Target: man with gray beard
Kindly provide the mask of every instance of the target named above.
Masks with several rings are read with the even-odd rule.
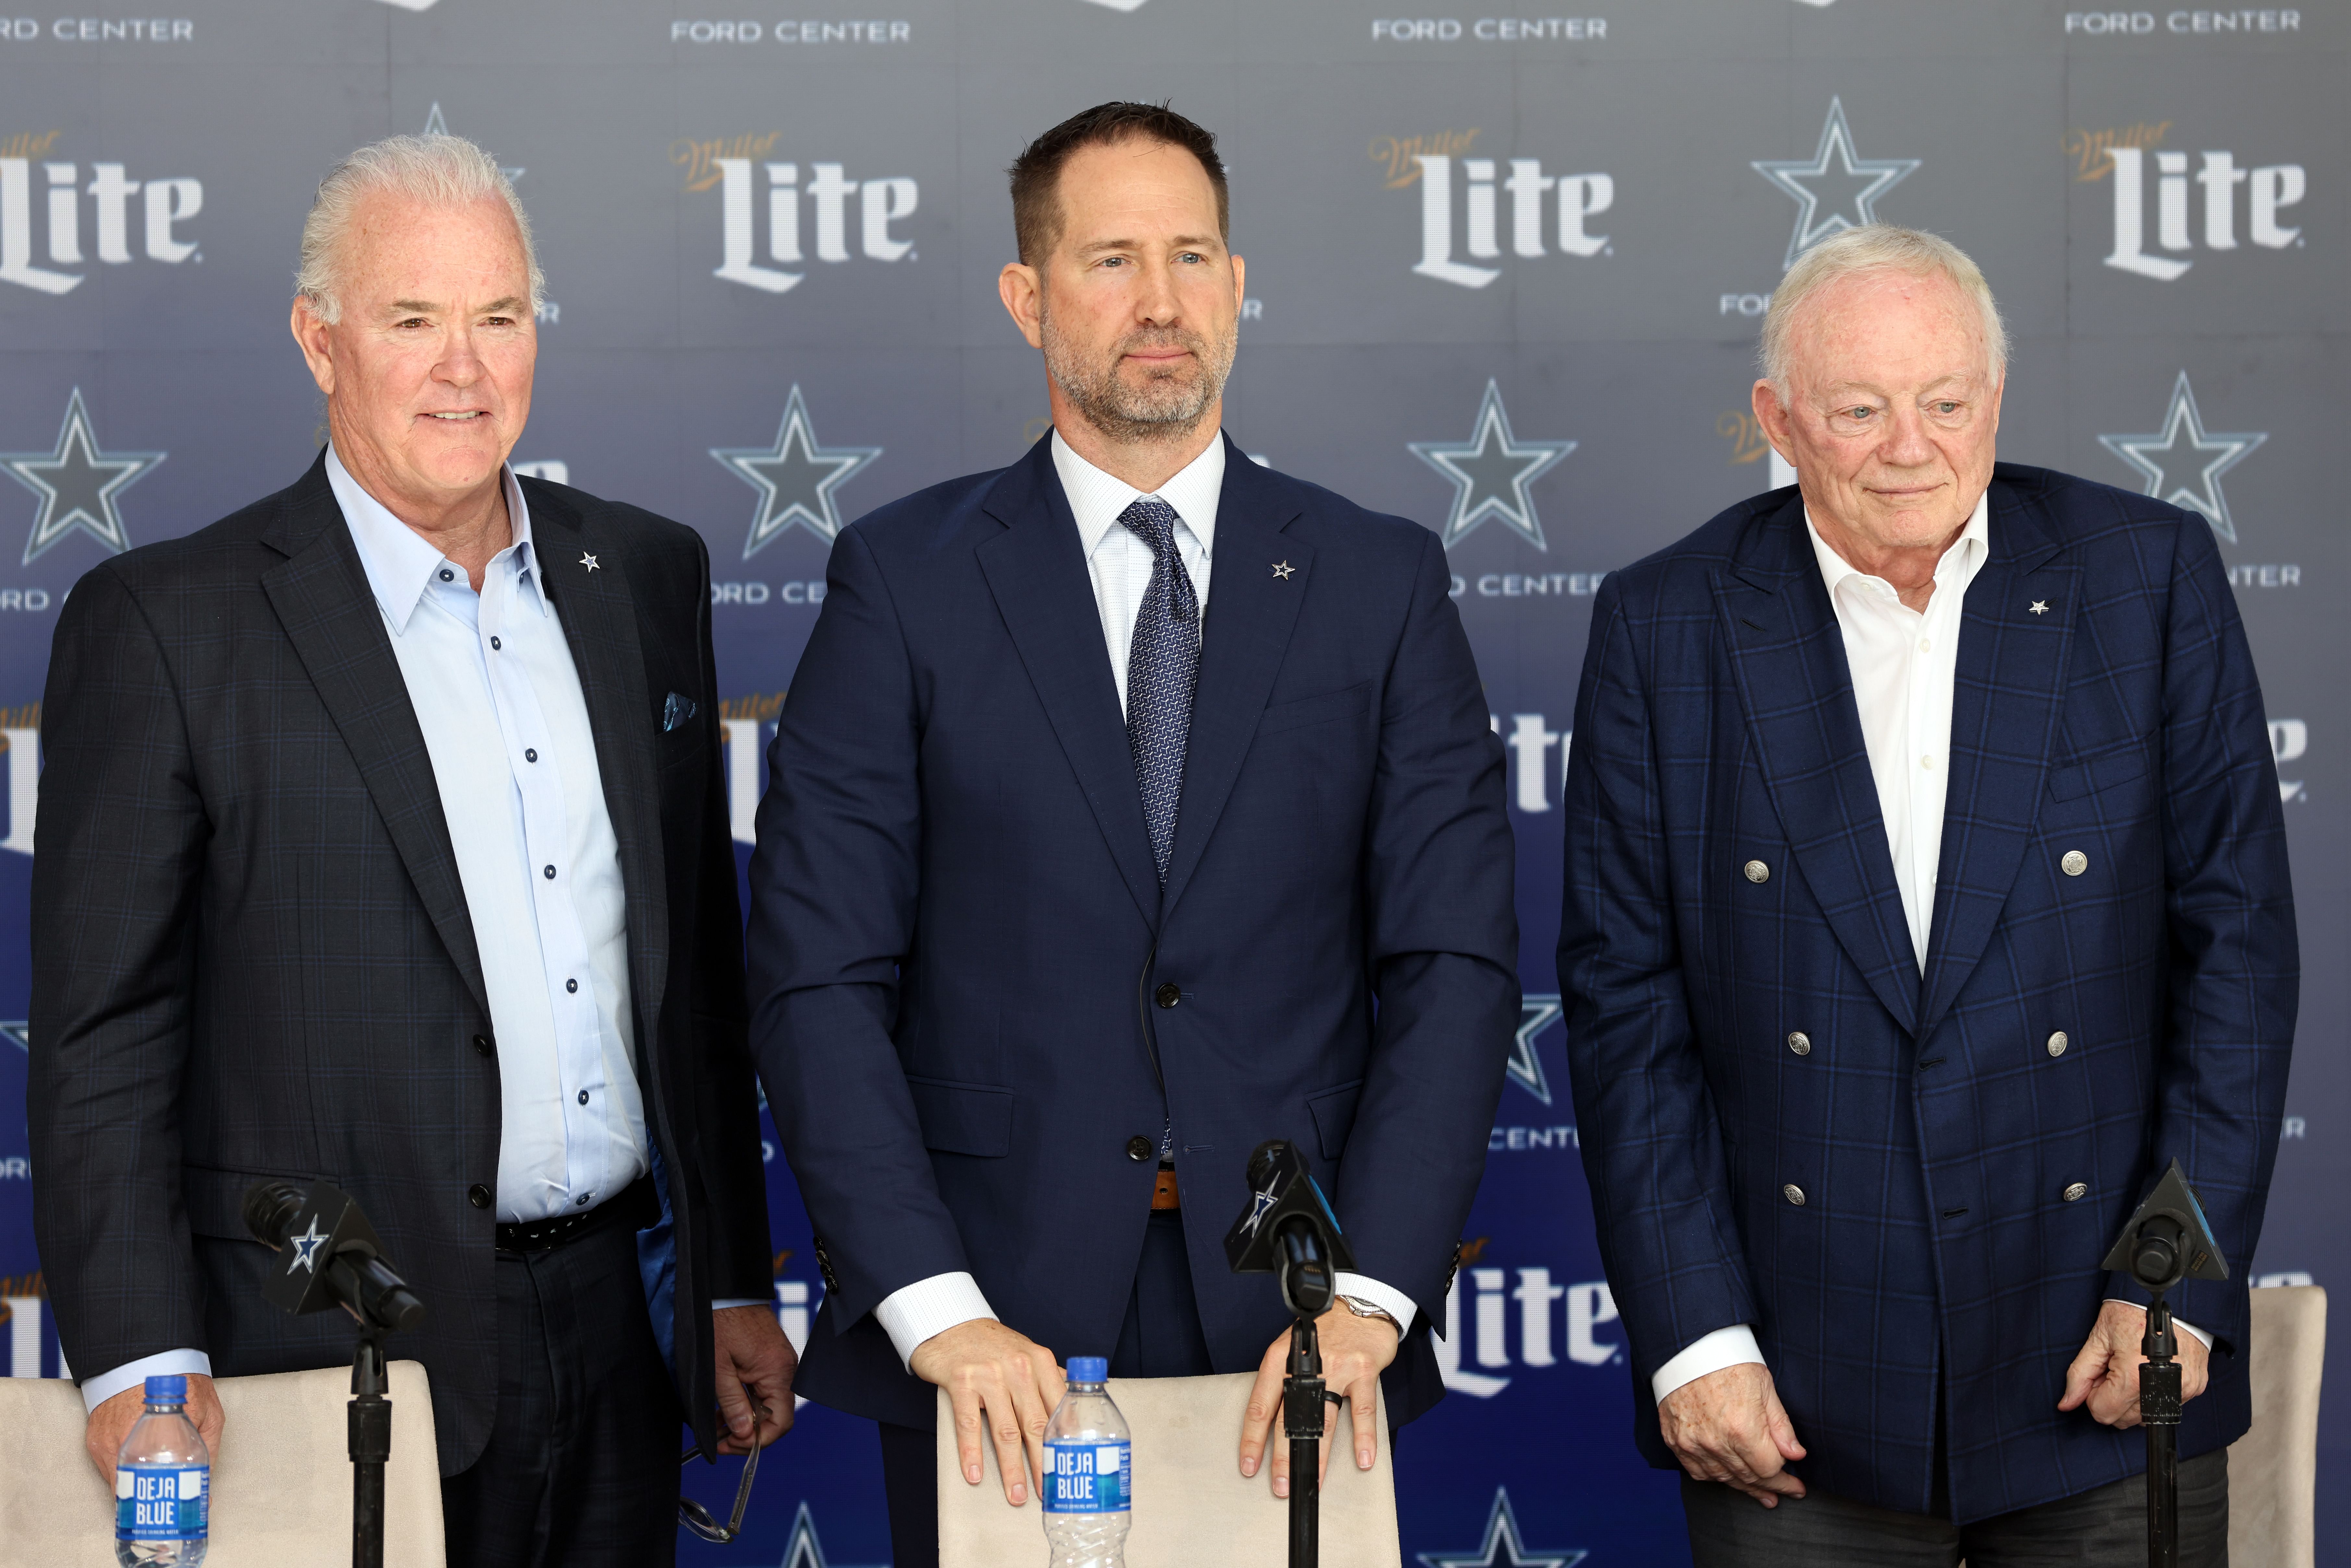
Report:
[[[831,558],[827,600],[782,711],[751,872],[753,1044],[780,1134],[811,1216],[828,1291],[798,1391],[879,1422],[899,1568],[935,1560],[935,1385],[951,1396],[963,1481],[978,1486],[991,1442],[1012,1505],[1041,1483],[1042,1432],[1064,1385],[1056,1354],[1106,1354],[1119,1377],[1257,1372],[1236,1462],[1260,1473],[1288,1350],[1287,1315],[1270,1281],[1231,1274],[1219,1239],[1249,1199],[1248,1156],[1266,1138],[1290,1138],[1314,1162],[1355,1252],[1319,1333],[1340,1435],[1359,1467],[1374,1463],[1377,1380],[1398,1423],[1442,1394],[1427,1328],[1440,1315],[1518,1019],[1517,943],[1502,765],[1436,534],[1252,464],[1221,432],[1222,390],[1235,356],[1245,267],[1228,250],[1225,177],[1211,134],[1163,107],[1112,102],[1040,137],[1010,171],[1019,260],[1002,269],[1000,297],[1046,367],[1054,431],[1015,465],[908,497],[842,531]],[[1287,1495],[1286,1446],[1276,1444],[1269,1485]]]

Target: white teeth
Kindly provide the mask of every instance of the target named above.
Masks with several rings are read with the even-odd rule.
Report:
[[[430,417],[444,420],[456,421],[469,420],[480,416],[478,410],[456,413],[433,413]]]

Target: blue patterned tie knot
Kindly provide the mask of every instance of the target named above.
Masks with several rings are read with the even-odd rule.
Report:
[[[1126,722],[1129,743],[1159,879],[1164,887],[1169,865],[1200,652],[1200,620],[1196,593],[1176,551],[1173,535],[1177,514],[1165,501],[1145,495],[1128,506],[1118,520],[1152,549],[1155,566],[1133,630],[1127,674]]]

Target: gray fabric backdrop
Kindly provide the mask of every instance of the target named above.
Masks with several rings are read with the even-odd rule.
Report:
[[[314,453],[319,402],[284,329],[295,242],[314,183],[344,150],[391,131],[442,128],[482,141],[516,172],[550,277],[534,419],[516,460],[695,524],[712,545],[736,822],[747,836],[772,717],[820,601],[826,553],[840,524],[919,486],[1010,461],[1045,427],[1041,371],[997,304],[992,279],[1012,247],[1001,170],[1037,131],[1105,97],[1165,98],[1219,132],[1232,169],[1234,239],[1253,283],[1228,426],[1261,460],[1440,529],[1511,765],[1528,1004],[1452,1312],[1453,1397],[1407,1436],[1399,1479],[1406,1553],[1429,1566],[1686,1562],[1671,1479],[1642,1469],[1626,1437],[1634,1408],[1575,1152],[1550,953],[1557,920],[1559,786],[1591,595],[1600,577],[1782,478],[1745,410],[1761,304],[1802,245],[1870,215],[1946,233],[1983,263],[2018,338],[2001,454],[2159,494],[2206,512],[2230,561],[2268,692],[2305,935],[2304,1031],[2256,1281],[2331,1281],[2343,1253],[2346,976],[2345,617],[2322,607],[2345,573],[2340,434],[2346,402],[2346,20],[2341,7],[2068,11],[2060,0],[1592,0],[1585,15],[1383,10],[1359,0],[919,0],[699,11],[619,0],[170,0],[171,14],[0,15],[0,705],[7,800],[0,857],[0,1019],[20,1019],[40,695],[57,605],[105,552],[183,533],[294,479]],[[871,1430],[814,1407],[763,1469],[751,1533],[731,1550],[686,1543],[687,1562],[823,1568],[887,1560]],[[0,1044],[0,1370],[58,1375],[30,1228],[20,1050]],[[801,1333],[821,1289],[788,1170],[771,1159],[778,1311]],[[2321,1561],[2343,1563],[2341,1490],[2321,1486]],[[2340,1478],[2351,1419],[2329,1413],[2322,1463]],[[733,1468],[693,1483],[718,1503]]]

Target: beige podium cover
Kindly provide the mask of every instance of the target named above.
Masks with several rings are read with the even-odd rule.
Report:
[[[1179,1379],[1110,1379],[1108,1392],[1128,1422],[1133,1436],[1134,1521],[1124,1548],[1127,1568],[1280,1568],[1287,1561],[1289,1500],[1272,1496],[1270,1457],[1253,1480],[1239,1475],[1238,1439],[1253,1374]],[[1033,1490],[1024,1507],[1015,1511],[1005,1502],[992,1442],[985,1446],[985,1478],[976,1488],[962,1479],[947,1396],[937,1394],[940,1568],[1043,1568],[1049,1559],[1041,1511]],[[1346,1447],[1334,1453],[1321,1504],[1321,1561],[1350,1568],[1402,1568],[1384,1402],[1377,1462],[1371,1472],[1358,1471]],[[1332,1407],[1342,1439],[1351,1431],[1342,1407]]]
[[[349,1568],[353,1490],[346,1429],[350,1373],[345,1368],[217,1380],[226,1427],[212,1468],[209,1568]],[[0,1564],[63,1568],[113,1568],[114,1499],[84,1450],[85,1411],[78,1389],[65,1379],[0,1378]],[[434,1431],[426,1376],[420,1363],[395,1360],[388,1369],[394,1412],[392,1457],[386,1469],[386,1568],[444,1568],[444,1555]]]
[[[2252,1291],[2251,1363],[2252,1427],[2230,1448],[2230,1553],[2232,1563],[2264,1568],[2309,1568],[2314,1560],[2314,1500],[2316,1475],[2316,1427],[2325,1346],[2326,1296],[2320,1286],[2262,1287]]]

